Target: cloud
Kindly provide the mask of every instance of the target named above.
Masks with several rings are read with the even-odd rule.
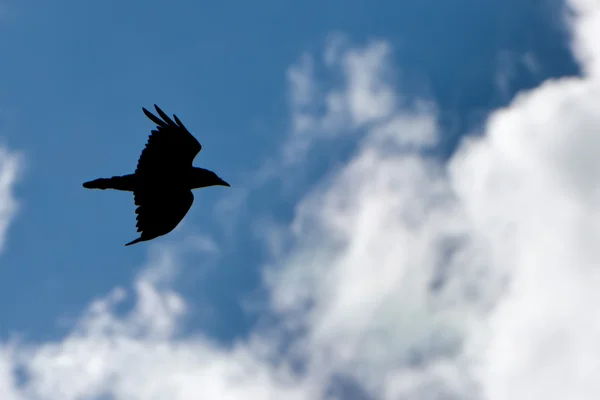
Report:
[[[176,247],[157,248],[148,267],[134,282],[135,307],[123,316],[115,308],[130,293],[120,288],[90,305],[70,334],[52,343],[5,343],[0,349],[0,388],[6,399],[195,399],[200,397],[231,399],[472,399],[476,400],[541,399],[599,399],[600,321],[595,309],[600,302],[600,135],[600,93],[597,36],[600,2],[572,1],[579,16],[574,20],[575,46],[587,75],[549,81],[516,97],[509,106],[492,114],[480,134],[466,138],[447,164],[423,151],[440,144],[434,106],[416,101],[407,107],[391,80],[390,45],[382,41],[353,49],[338,36],[325,53],[324,65],[343,79],[340,85],[327,88],[316,75],[316,58],[306,55],[290,73],[293,119],[302,116],[290,140],[293,149],[298,135],[307,135],[299,151],[318,145],[321,134],[333,139],[349,130],[360,143],[350,162],[325,176],[297,205],[291,226],[266,225],[261,231],[273,255],[263,270],[269,297],[263,323],[246,338],[228,346],[215,343],[198,333],[192,336],[180,332],[189,305],[168,282],[179,261]]]
[[[233,399],[302,399],[311,391],[304,389],[301,396],[293,378],[285,369],[279,369],[267,360],[261,337],[226,349],[202,337],[183,337],[177,332],[187,306],[185,301],[164,283],[172,269],[172,248],[168,247],[157,252],[143,274],[136,279],[133,290],[135,307],[125,315],[119,316],[115,308],[129,294],[119,287],[107,296],[92,303],[68,336],[58,341],[38,344],[6,344],[0,358],[0,386],[8,389],[2,393],[4,399],[9,392],[12,399],[60,399],[64,400],[87,399],[194,399],[199,397]],[[14,373],[16,367],[21,373],[21,385],[17,385]]]
[[[19,176],[22,170],[23,162],[23,156],[19,153],[10,151],[4,147],[0,147],[0,249],[2,249],[5,243],[7,231],[10,224],[15,218],[18,211],[18,204],[14,196],[14,187]]]
[[[311,148],[323,140],[331,140],[341,135],[356,134],[359,129],[388,118],[396,112],[398,99],[392,80],[390,57],[391,49],[388,43],[381,41],[376,41],[363,48],[351,48],[341,35],[337,35],[332,37],[323,55],[325,74],[343,78],[341,84],[329,84],[330,88],[317,82],[314,57],[308,54],[303,55],[297,65],[292,66],[287,72],[290,89],[291,119],[291,135],[284,148],[282,165],[287,166],[302,162]],[[419,107],[424,110],[427,106],[423,104]]]
[[[575,45],[587,75],[548,81],[534,90],[521,94],[506,108],[493,113],[480,136],[468,138],[446,166],[418,151],[437,142],[434,112],[416,114],[396,109],[399,99],[380,95],[388,92],[363,82],[386,82],[384,69],[374,68],[373,55],[383,53],[384,44],[350,52],[331,51],[326,54],[340,54],[337,62],[350,80],[343,90],[323,95],[324,103],[337,105],[315,120],[322,130],[343,126],[360,132],[362,142],[355,158],[300,203],[287,240],[294,245],[288,254],[275,260],[267,275],[274,308],[283,316],[289,329],[303,334],[293,349],[313,378],[344,375],[376,398],[541,399],[598,398],[600,391],[595,375],[600,357],[600,319],[594,317],[598,301],[600,253],[596,249],[600,236],[599,203],[600,160],[598,60],[597,31],[600,24],[599,2],[572,2],[579,18],[574,21]],[[364,69],[353,75],[347,72],[349,54],[362,54],[353,60]],[[375,97],[382,106],[377,114],[371,112]],[[378,140],[377,132],[385,132],[386,142]]]

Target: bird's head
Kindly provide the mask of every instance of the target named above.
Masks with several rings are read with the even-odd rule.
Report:
[[[228,183],[219,177],[212,171],[206,169],[194,167],[193,170],[190,181],[192,190],[193,189],[201,188],[211,186],[224,186],[231,187]]]

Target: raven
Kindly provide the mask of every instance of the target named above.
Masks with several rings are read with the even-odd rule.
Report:
[[[173,115],[175,122],[168,117],[158,106],[154,106],[161,119],[142,107],[144,114],[157,125],[157,130],[152,130],[147,143],[140,156],[135,173],[107,178],[101,178],[83,183],[83,188],[94,189],[110,189],[133,192],[136,209],[137,231],[142,233],[140,237],[126,244],[128,246],[143,241],[147,241],[171,232],[181,221],[187,213],[194,200],[192,189],[218,185],[230,187],[230,185],[210,170],[195,167],[191,164],[202,147],[195,137],[189,132],[177,117]]]

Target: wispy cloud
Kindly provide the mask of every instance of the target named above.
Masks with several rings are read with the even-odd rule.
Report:
[[[14,193],[14,188],[17,181],[23,168],[23,156],[19,153],[11,151],[4,147],[0,147],[0,250],[4,246],[8,228],[16,216],[18,209],[18,203],[15,198]]]
[[[337,35],[330,40],[323,56],[325,72],[336,77],[341,83],[328,88],[317,80],[315,69],[315,58],[307,54],[303,55],[297,65],[291,67],[288,71],[288,78],[290,85],[290,95],[292,127],[289,139],[284,148],[282,166],[292,165],[304,160],[311,147],[323,140],[330,140],[338,135],[351,134],[367,125],[389,117],[396,111],[397,96],[390,78],[391,67],[389,58],[391,51],[389,44],[382,41],[376,41],[363,48],[350,48],[343,36]]]

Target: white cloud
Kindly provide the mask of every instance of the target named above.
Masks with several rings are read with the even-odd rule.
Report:
[[[420,152],[439,141],[434,110],[430,105],[404,110],[389,79],[389,45],[379,41],[359,50],[350,48],[338,37],[325,54],[325,65],[342,75],[345,84],[328,90],[314,80],[314,58],[306,56],[300,67],[290,72],[296,116],[300,113],[310,122],[294,133],[308,136],[307,147],[321,134],[333,137],[350,128],[361,141],[353,160],[329,175],[298,204],[292,226],[272,228],[272,220],[262,229],[275,253],[265,272],[272,310],[281,321],[226,348],[198,335],[191,338],[178,332],[189,305],[168,284],[168,275],[178,260],[169,248],[158,250],[148,270],[135,281],[136,307],[126,316],[118,316],[113,305],[127,293],[120,289],[91,305],[71,334],[57,342],[5,344],[0,352],[0,388],[7,399],[195,399],[200,397],[231,399],[320,399],[337,392],[337,398],[352,399],[358,389],[377,399],[599,399],[600,321],[595,309],[600,302],[600,184],[600,95],[597,36],[600,2],[573,1],[581,14],[576,27],[576,45],[589,74],[583,77],[554,80],[516,98],[508,107],[491,115],[481,137],[467,139],[447,165]],[[19,367],[28,377],[19,385],[13,368]]]
[[[64,400],[109,398],[122,399],[195,399],[199,397],[231,399],[301,399],[310,394],[310,388],[303,387],[301,392],[292,376],[283,368],[278,368],[266,359],[270,354],[263,352],[264,344],[259,337],[226,350],[202,337],[182,337],[176,332],[186,307],[184,299],[164,285],[164,274],[168,274],[172,265],[170,249],[163,249],[161,253],[135,282],[135,308],[122,318],[116,315],[115,307],[127,293],[119,288],[105,298],[95,301],[84,314],[79,323],[68,336],[59,341],[32,345],[15,345],[8,347],[2,359],[8,370],[0,376],[0,385],[12,390],[14,399],[59,399]],[[17,388],[8,372],[17,365],[26,373],[24,386]]]
[[[268,276],[277,310],[297,318],[293,325],[307,332],[297,351],[306,355],[315,375],[346,373],[354,377],[379,398],[593,399],[600,397],[600,386],[595,377],[600,358],[600,318],[593,317],[600,298],[600,254],[596,244],[600,239],[600,134],[600,103],[597,35],[600,6],[599,2],[578,2],[582,25],[576,25],[577,43],[589,73],[585,77],[554,80],[516,98],[509,107],[492,115],[481,138],[466,140],[447,168],[417,153],[390,150],[390,144],[410,142],[409,137],[428,138],[420,145],[427,145],[437,137],[430,117],[413,126],[404,123],[411,118],[391,112],[383,113],[369,123],[363,145],[355,159],[300,205],[293,232],[295,248]],[[364,107],[364,115],[369,115],[371,93],[364,94],[356,83],[347,87],[353,93],[345,98]],[[375,132],[394,118],[402,122],[387,128],[389,141],[385,145],[373,139]],[[357,125],[361,118],[349,118]]]
[[[328,46],[323,55],[325,72],[342,77],[342,84],[335,85],[329,90],[316,83],[315,60],[312,56],[304,54],[297,65],[291,67],[288,71],[288,79],[290,86],[290,102],[292,106],[291,136],[285,146],[283,153],[283,166],[295,165],[304,160],[311,147],[321,140],[334,138],[338,136],[356,133],[358,129],[388,119],[397,112],[397,97],[392,80],[390,57],[391,49],[388,43],[381,41],[374,42],[363,48],[350,48],[342,36],[337,35],[332,37]],[[420,111],[428,105],[418,105]],[[386,127],[380,127],[383,132]]]
[[[14,186],[21,172],[23,161],[22,156],[18,153],[14,153],[3,147],[0,147],[0,249],[3,248],[8,228],[10,224],[16,216],[18,209],[18,204],[14,196]]]

